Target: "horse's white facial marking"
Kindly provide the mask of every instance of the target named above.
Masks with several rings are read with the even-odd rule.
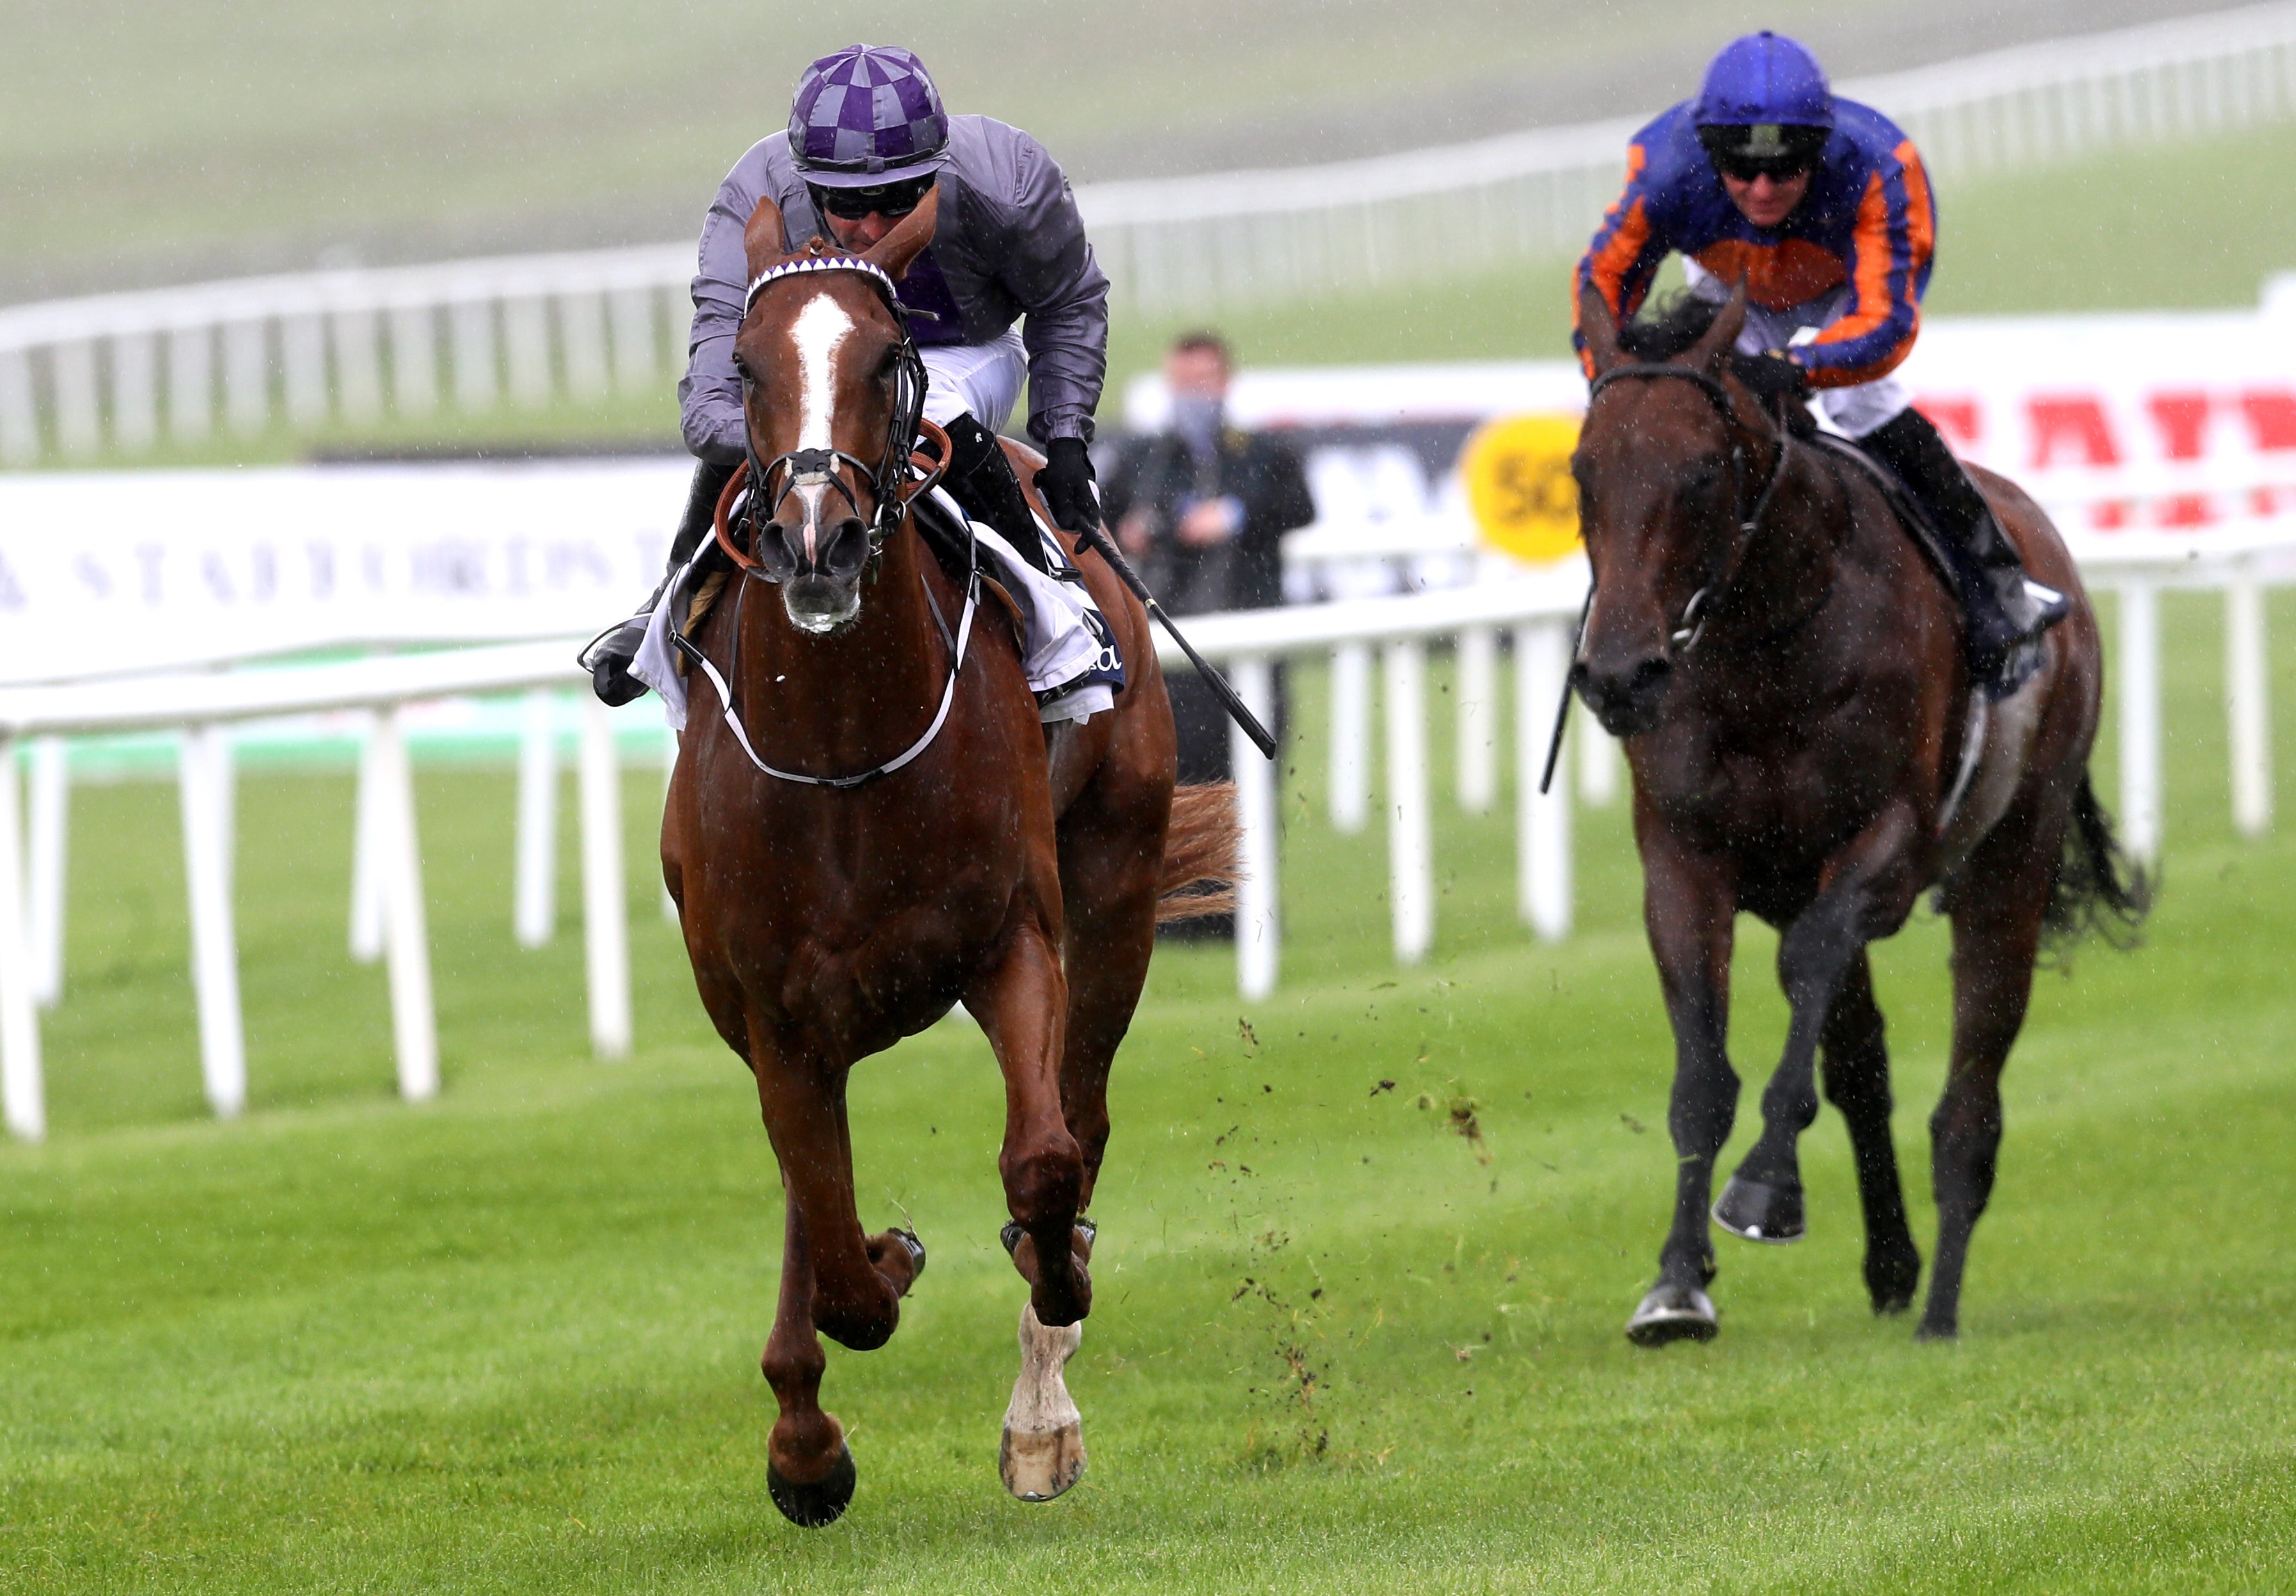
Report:
[[[791,323],[791,332],[798,357],[800,381],[800,418],[796,447],[800,450],[831,447],[835,354],[846,337],[855,330],[854,319],[833,299],[824,294],[812,299]]]

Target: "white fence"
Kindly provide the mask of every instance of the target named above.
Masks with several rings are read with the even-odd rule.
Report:
[[[241,435],[454,407],[469,413],[659,386],[672,352],[683,349],[693,248],[678,245],[272,277],[0,308],[0,465],[151,449],[161,438],[191,444],[223,430]],[[1316,167],[1086,185],[1078,194],[1122,313],[1163,315],[1445,275],[1579,249],[1618,186],[1632,119]],[[2288,115],[2296,103],[2296,4],[2282,3],[2014,48],[1841,86],[1896,116],[1942,174],[2021,170],[2121,145],[2187,139]]]
[[[210,1104],[226,1117],[244,1107],[247,1089],[233,921],[234,790],[229,724],[327,709],[369,709],[375,716],[361,768],[351,936],[355,952],[387,954],[399,1086],[409,1101],[432,1096],[439,1085],[414,795],[400,720],[406,706],[453,694],[548,693],[577,683],[565,642],[494,646],[265,671],[133,678],[0,690],[0,1091],[10,1131],[33,1140],[45,1134],[38,1011],[62,996],[69,779],[62,737],[142,728],[182,728],[179,769],[202,1067]],[[1540,576],[1402,597],[1198,618],[1189,629],[1206,655],[1227,663],[1245,699],[1267,716],[1275,660],[1328,654],[1333,659],[1332,805],[1342,829],[1361,830],[1371,741],[1367,692],[1374,650],[1383,678],[1390,929],[1398,963],[1423,959],[1436,935],[1433,808],[1426,750],[1428,644],[1449,639],[1456,648],[1461,803],[1486,809],[1496,796],[1498,634],[1512,632],[1519,909],[1538,937],[1567,937],[1572,920],[1571,782],[1540,796],[1537,782],[1584,586],[1583,566]],[[2296,535],[2260,526],[2251,536],[2214,534],[2208,552],[2169,534],[2134,534],[2083,563],[2090,580],[2118,595],[2119,806],[2128,844],[2140,858],[2158,858],[2162,837],[2158,593],[2164,586],[2200,586],[2225,593],[2233,814],[2243,833],[2261,832],[2273,818],[2263,585],[2296,577]],[[632,1045],[626,886],[617,749],[606,712],[586,696],[578,762],[588,1006],[594,1050],[611,1058]],[[1235,760],[1244,863],[1237,933],[1239,988],[1255,1001],[1276,989],[1282,959],[1280,824],[1276,771],[1237,736]],[[515,922],[522,941],[546,937],[555,782],[547,705],[530,697],[519,792]],[[1616,782],[1609,748],[1579,716],[1581,791],[1607,802]],[[29,850],[20,788],[18,743],[31,741]]]

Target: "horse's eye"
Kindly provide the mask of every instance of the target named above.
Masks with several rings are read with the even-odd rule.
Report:
[[[1679,493],[1684,499],[1700,499],[1710,495],[1718,486],[1723,474],[1720,462],[1710,460],[1698,462],[1687,471],[1681,480]]]

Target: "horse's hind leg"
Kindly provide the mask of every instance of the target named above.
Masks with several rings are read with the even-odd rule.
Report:
[[[1869,958],[1862,952],[1845,976],[1827,1018],[1823,1038],[1822,1063],[1824,1093],[1844,1117],[1851,1141],[1867,1235],[1864,1273],[1874,1312],[1895,1314],[1910,1306],[1922,1264],[1908,1226],[1890,1127],[1891,1101],[1883,1020],[1874,997]]]
[[[1919,823],[1908,805],[1891,804],[1830,863],[1816,896],[1786,928],[1780,941],[1777,970],[1792,1008],[1789,1032],[1781,1060],[1761,1098],[1765,1130],[1736,1169],[1712,1213],[1717,1223],[1747,1240],[1791,1243],[1806,1233],[1797,1139],[1817,1115],[1816,1053],[1831,1010],[1850,966],[1862,959],[1866,943],[1897,930],[1910,910],[1918,885],[1908,856]]]
[[[2003,1125],[1998,1079],[2024,1019],[2055,860],[2055,834],[2046,848],[2014,814],[1964,865],[1960,880],[1980,888],[1951,893],[1955,1019],[1952,1058],[1945,1091],[1931,1118],[1932,1178],[1940,1229],[1928,1297],[1917,1334],[1925,1340],[1957,1336],[1959,1299],[1971,1235],[1990,1197]]]

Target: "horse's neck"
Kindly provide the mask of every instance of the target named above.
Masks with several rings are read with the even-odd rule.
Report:
[[[937,705],[950,660],[925,596],[921,538],[906,525],[888,539],[873,574],[863,577],[859,613],[846,628],[829,636],[805,634],[788,618],[776,589],[751,583],[739,645],[740,694],[754,716],[770,720],[775,749],[794,763],[807,752],[863,763],[914,734],[914,722]],[[953,632],[959,619],[952,611],[945,617]]]
[[[1731,640],[1757,650],[1778,646],[1815,619],[1832,596],[1853,508],[1834,475],[1824,468],[1813,446],[1792,446],[1778,468],[1780,474],[1732,583],[1732,600],[1722,628]]]

